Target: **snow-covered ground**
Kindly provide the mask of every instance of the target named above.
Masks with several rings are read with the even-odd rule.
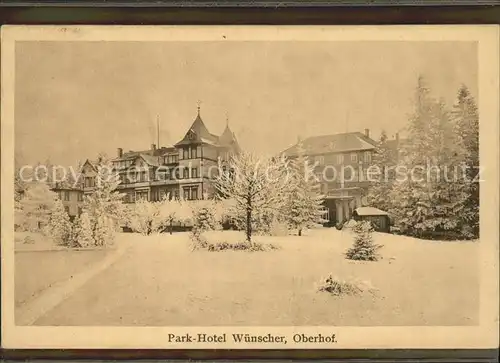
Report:
[[[350,326],[383,325],[472,325],[478,323],[478,311],[479,279],[477,267],[478,242],[449,242],[423,241],[406,237],[375,233],[375,241],[385,245],[381,251],[383,259],[377,262],[358,262],[346,260],[342,254],[352,243],[352,234],[334,229],[319,229],[306,232],[304,236],[290,236],[282,237],[256,236],[254,240],[281,245],[281,250],[266,252],[252,252],[229,251],[223,252],[189,251],[189,233],[162,234],[148,237],[135,234],[120,233],[116,243],[124,245],[128,250],[118,261],[36,322],[36,324],[63,325],[147,325],[161,326],[184,325],[338,325]],[[368,282],[376,289],[375,294],[339,297],[317,291],[317,283],[330,273],[341,279],[354,279]],[[235,241],[244,239],[243,233],[230,231],[209,233],[209,239]]]

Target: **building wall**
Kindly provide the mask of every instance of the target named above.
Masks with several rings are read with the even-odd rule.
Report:
[[[73,218],[81,213],[81,208],[83,204],[83,191],[79,190],[54,190],[58,195],[68,214],[72,218]]]

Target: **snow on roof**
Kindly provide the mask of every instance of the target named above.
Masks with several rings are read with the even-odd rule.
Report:
[[[302,145],[305,151],[306,155],[314,155],[337,152],[343,152],[375,149],[376,145],[376,142],[360,132],[351,132],[345,133],[310,137],[302,141]],[[284,151],[284,155],[293,156],[297,154],[297,145],[295,145]]]
[[[359,216],[366,216],[383,215],[387,215],[388,217],[388,213],[379,209],[372,207],[359,207],[361,208],[357,208],[354,212]]]

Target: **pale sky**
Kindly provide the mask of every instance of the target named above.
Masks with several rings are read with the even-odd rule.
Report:
[[[156,140],[156,116],[160,117],[161,127],[160,146],[168,146],[180,140],[196,116],[197,101],[201,100],[201,116],[211,133],[219,134],[224,130],[228,114],[230,126],[244,149],[267,153],[276,153],[294,144],[299,136],[303,137],[369,129],[375,139],[383,128],[391,135],[403,128],[412,109],[412,98],[418,75],[425,75],[434,97],[443,97],[451,106],[460,84],[465,83],[477,97],[477,44],[469,42],[166,42],[16,42],[15,138],[17,155],[23,163],[44,162],[48,157],[54,164],[74,165],[77,161],[95,157],[100,151],[114,157],[118,146],[126,150],[148,149]]]

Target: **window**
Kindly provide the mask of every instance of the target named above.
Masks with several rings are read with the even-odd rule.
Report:
[[[69,201],[70,199],[70,192],[68,191],[64,191],[64,199],[65,201]]]
[[[84,182],[85,187],[90,188],[94,186],[94,182],[95,182],[93,177],[85,177]]]
[[[78,194],[78,201],[81,202],[83,201],[83,193],[79,192],[78,192],[77,196]]]
[[[344,156],[343,154],[340,154],[336,155],[336,163],[339,164],[343,164],[344,162]]]
[[[189,179],[189,168],[184,168],[183,171],[183,178],[185,179]]]
[[[357,162],[358,160],[358,155],[356,153],[352,153],[350,157],[351,158],[351,162]]]
[[[191,199],[196,200],[198,199],[198,187],[195,187],[191,189]]]
[[[184,199],[187,200],[191,199],[190,198],[190,189],[188,188],[184,188],[183,190],[184,194],[182,195],[184,195]]]
[[[184,148],[183,151],[183,159],[189,159],[189,148]]]
[[[147,174],[144,170],[143,172],[136,173],[138,174],[138,182],[143,182],[147,181]]]
[[[192,168],[191,171],[191,178],[198,178],[197,168]]]
[[[169,175],[169,171],[161,168],[157,170],[156,176],[156,180],[167,180]]]
[[[368,163],[372,162],[371,161],[371,152],[369,151],[365,151],[364,154],[364,161]]]
[[[197,147],[192,147],[191,150],[191,158],[193,159],[197,158]]]
[[[347,168],[343,168],[343,181],[351,181],[352,177],[352,169],[349,167],[345,167]]]
[[[178,155],[176,154],[172,154],[174,155],[167,155],[165,158],[165,162],[166,164],[177,163],[178,161]]]
[[[148,198],[148,192],[136,192],[136,200],[146,200],[147,202]]]
[[[152,192],[152,197],[151,195],[152,201],[158,201],[162,199],[163,197],[164,192],[159,189],[153,189]]]
[[[320,165],[324,165],[324,156],[316,156],[315,158],[315,162]]]

